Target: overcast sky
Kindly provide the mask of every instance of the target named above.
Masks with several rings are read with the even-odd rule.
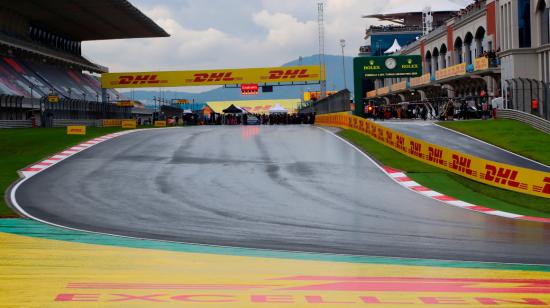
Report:
[[[123,71],[174,70],[276,66],[302,56],[309,56],[318,53],[317,0],[133,0],[129,1],[171,34],[170,38],[139,39],[86,42],[82,52],[93,61],[109,67],[112,72]],[[361,15],[393,11],[421,10],[427,5],[439,8],[443,7],[456,8],[458,3],[461,7],[471,1],[465,0],[325,0],[326,54],[340,54],[339,39],[347,40],[346,54],[356,56],[359,46],[364,44],[363,36],[366,26],[377,21],[361,18]]]

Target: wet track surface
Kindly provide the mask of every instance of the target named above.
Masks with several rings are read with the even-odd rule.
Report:
[[[23,183],[16,192],[18,202],[29,214],[49,222],[85,230],[155,239],[219,245],[288,250],[381,256],[550,264],[550,224],[513,220],[455,208],[417,194],[396,184],[363,155],[336,137],[318,128],[306,126],[283,126],[279,127],[200,127],[152,130],[130,134],[101,143],[40,173]]]
[[[531,169],[550,172],[550,167],[544,165],[524,158],[494,146],[487,144],[433,124],[431,122],[415,121],[377,121],[377,123],[402,132],[412,137],[419,138],[431,143],[437,144],[482,158],[503,163]]]

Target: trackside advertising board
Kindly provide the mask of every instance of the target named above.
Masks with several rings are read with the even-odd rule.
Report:
[[[480,158],[414,138],[357,116],[351,116],[346,113],[334,113],[336,114],[317,115],[316,124],[352,129],[369,136],[375,140],[397,151],[410,157],[479,182],[500,188],[550,199],[550,173],[503,164]]]
[[[422,75],[422,61],[421,56],[413,55],[409,56],[387,56],[365,57],[358,57],[354,58],[354,73],[357,78],[376,78],[417,77]]]
[[[67,126],[67,135],[86,135],[86,126]]]
[[[169,71],[147,72],[109,73],[102,74],[101,79],[102,88],[129,88],[162,87],[197,86],[217,85],[240,84],[281,83],[315,81],[319,81],[321,77],[320,66],[290,66],[288,67],[279,67],[236,69],[203,70],[193,71]]]

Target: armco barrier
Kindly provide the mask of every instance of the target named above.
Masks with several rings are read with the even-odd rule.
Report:
[[[511,119],[519,121],[529,125],[536,129],[546,133],[550,135],[550,121],[546,120],[542,118],[531,114],[516,110],[508,109],[497,109],[497,118],[507,119]]]
[[[479,182],[500,188],[546,198],[550,198],[550,173],[513,166],[487,160],[417,139],[362,118],[343,113],[320,115],[316,116],[316,124],[339,127],[354,130],[369,136],[378,142],[390,147],[395,150],[410,157]]]
[[[73,125],[80,126],[84,126],[97,127],[101,125],[100,121],[98,120],[87,120],[79,119],[81,120],[75,119],[53,119],[53,127],[60,127],[75,126]]]
[[[32,127],[32,120],[0,120],[0,128],[28,128]]]

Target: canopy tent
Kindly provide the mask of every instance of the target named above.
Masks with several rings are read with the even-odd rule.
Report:
[[[283,108],[287,109],[289,114],[297,113],[297,107],[301,101],[300,99],[278,99],[276,100],[251,100],[229,101],[215,101],[207,102],[207,105],[216,113],[223,113],[224,109],[232,105],[238,106],[243,109],[250,113],[257,114],[267,114],[272,107],[276,104],[280,104]]]
[[[233,114],[240,113],[244,112],[239,108],[237,107],[233,104],[232,103],[229,107],[223,110],[223,113],[228,113]]]
[[[275,106],[269,109],[269,113],[286,113],[284,114],[288,113],[288,110],[283,107],[279,104],[277,103]]]
[[[396,52],[402,49],[402,48],[398,42],[397,38],[396,40],[395,38],[393,45],[383,53],[386,54],[391,54]]]
[[[185,114],[191,114],[194,112],[190,109],[184,109],[183,112]]]

